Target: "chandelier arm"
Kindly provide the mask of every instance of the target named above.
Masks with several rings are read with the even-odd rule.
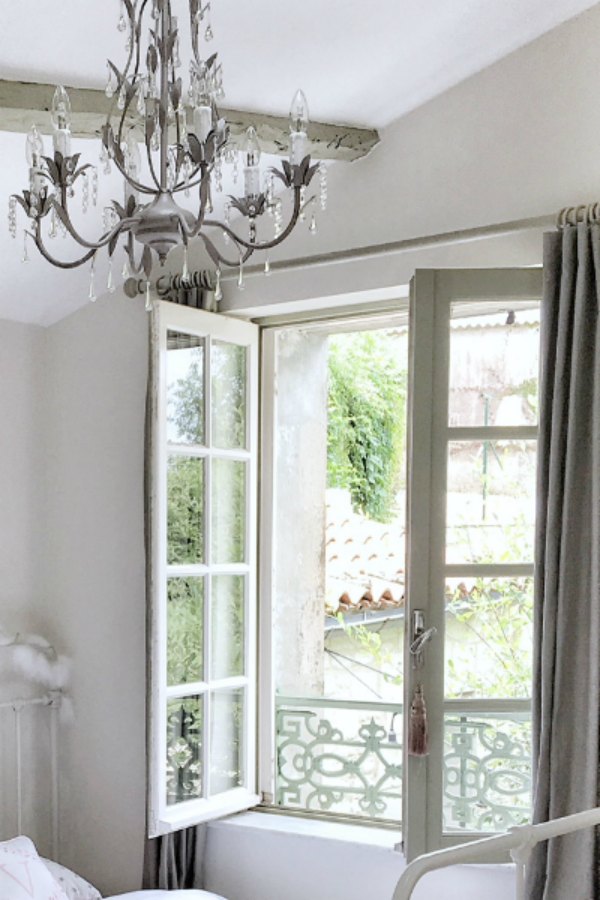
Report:
[[[217,267],[224,265],[230,268],[236,268],[246,263],[249,258],[253,255],[254,249],[247,249],[243,255],[240,251],[240,256],[238,261],[231,261],[220,252],[212,240],[205,234],[201,232],[199,236],[202,240],[206,248],[209,255]]]
[[[144,0],[141,4],[137,21],[135,19],[135,12],[132,7],[132,14],[130,14],[130,23],[132,38],[132,45],[129,58],[123,74],[123,80],[125,80],[133,58],[134,49],[135,47],[135,64],[131,82],[133,88],[138,77],[140,77],[141,55],[141,35],[143,16],[148,0]],[[117,138],[119,147],[121,145],[126,117],[136,92],[132,91],[131,97],[127,98],[125,107],[121,113]],[[114,109],[114,101],[109,118],[109,125]]]
[[[66,263],[59,260],[54,257],[47,251],[40,234],[38,226],[35,235],[28,231],[26,232],[33,240],[40,254],[50,263],[56,267],[69,270],[77,268],[83,265],[95,256],[96,250],[92,249],[77,261]]]
[[[50,198],[50,207],[53,208],[64,226],[73,239],[81,246],[85,248],[90,248],[94,253],[108,244],[118,235],[124,231],[129,229],[135,222],[135,218],[131,218],[121,219],[113,229],[102,236],[98,242],[90,242],[81,237],[75,229],[67,212],[54,198]]]
[[[235,233],[233,230],[223,223],[216,220],[205,220],[203,224],[207,227],[213,227],[218,228],[238,244],[252,251],[257,251],[269,250],[277,246],[289,236],[295,227],[298,221],[302,206],[301,199],[301,187],[294,187],[295,196],[294,207],[290,221],[286,227],[279,236],[271,241],[256,243],[248,242]]]

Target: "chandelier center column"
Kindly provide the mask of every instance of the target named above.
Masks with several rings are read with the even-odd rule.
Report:
[[[171,19],[170,0],[162,0],[161,23],[161,82],[160,111],[159,115],[163,120],[164,124],[161,128],[160,167],[160,179],[161,191],[166,192],[168,188],[169,135],[169,70],[171,58],[171,53],[169,45],[169,40],[171,29]]]

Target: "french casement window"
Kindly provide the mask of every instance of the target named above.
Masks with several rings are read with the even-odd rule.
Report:
[[[157,834],[256,805],[301,815],[380,825],[401,832],[407,857],[524,823],[530,815],[531,739],[532,581],[541,270],[417,271],[409,298],[370,314],[333,311],[328,318],[262,327],[260,479],[258,475],[258,328],[245,322],[162,303],[156,321],[156,347],[153,547],[150,831]],[[426,701],[429,738],[426,756],[410,756],[410,708],[419,685]]]
[[[385,313],[271,327],[263,331],[263,418],[261,486],[261,644],[260,788],[264,799],[277,809],[400,828],[408,857],[527,821],[530,813],[531,766],[532,554],[534,517],[541,270],[418,271],[411,286],[410,303]],[[428,756],[408,756],[410,709],[416,687],[421,685],[427,706],[429,735]],[[409,649],[421,631],[428,637],[418,658]]]
[[[150,770],[149,827],[150,837],[247,808],[259,801],[256,791],[256,527],[258,379],[258,329],[254,325],[161,301],[154,312],[152,479],[151,483],[152,573],[150,581],[151,623]]]

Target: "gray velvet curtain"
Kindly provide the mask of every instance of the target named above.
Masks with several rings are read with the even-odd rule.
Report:
[[[155,839],[146,839],[144,858],[143,887],[147,889],[175,890],[180,889],[202,889],[204,885],[204,857],[206,837],[206,826],[200,825]],[[147,630],[147,672],[149,677],[151,661],[151,629],[150,624],[156,574],[156,554],[153,549],[156,539],[154,532],[154,494],[155,490],[154,463],[157,435],[157,403],[159,354],[157,317],[154,311],[150,317],[149,338],[149,352],[145,431],[145,530],[146,564]],[[147,677],[147,718],[150,710],[150,681]],[[207,299],[214,295],[204,293]]]
[[[600,712],[600,321],[599,317],[600,269],[600,227],[582,224],[545,236],[537,534],[536,545],[534,699],[534,760],[537,764],[533,820],[538,822],[600,805],[599,752]],[[599,845],[593,829],[538,845],[528,870],[528,900],[589,900],[600,897]]]
[[[144,865],[143,889],[179,890],[204,888],[204,858],[206,834],[206,826],[196,826],[146,842]]]

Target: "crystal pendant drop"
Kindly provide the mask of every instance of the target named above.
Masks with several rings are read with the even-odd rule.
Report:
[[[206,28],[204,37],[205,37],[206,42],[210,42],[212,41],[214,37],[214,33],[211,24],[209,23]]]
[[[303,185],[300,189],[300,202],[301,208],[300,217],[300,221],[304,222],[306,218],[305,208],[306,194],[306,186]]]
[[[223,298],[222,286],[221,285],[221,269],[217,267],[216,273],[216,277],[215,292],[214,296],[216,303],[220,303]]]
[[[122,271],[122,277],[125,281],[126,280],[131,277],[131,271],[129,263],[129,261],[126,257],[126,260],[123,266]]]
[[[114,95],[113,76],[113,72],[109,64],[107,64],[108,72],[108,78],[105,90],[105,94],[108,99],[112,99]]]
[[[89,179],[87,173],[84,173],[82,177],[82,210],[84,214],[87,213],[89,206],[89,202],[90,188]]]
[[[57,222],[56,213],[53,208],[50,215],[50,224],[48,232],[49,239],[55,239],[57,235]]]
[[[239,268],[239,272],[237,284],[239,290],[242,291],[245,289],[244,276],[243,261],[244,260],[240,259]]]
[[[119,32],[125,32],[127,25],[125,17],[125,11],[124,7],[123,0],[121,0],[120,15],[117,28]]]
[[[115,293],[116,287],[114,283],[113,272],[113,265],[112,256],[109,259],[109,269],[107,283],[107,289],[110,294]]]
[[[188,256],[188,248],[187,243],[184,247],[184,253],[182,273],[181,279],[183,284],[187,284],[190,280],[190,276]]]
[[[27,238],[28,236],[26,230],[23,233],[23,250],[22,263],[29,263],[28,245]]]
[[[119,91],[118,101],[117,105],[119,110],[124,110],[126,105],[127,97],[127,93],[126,88],[124,83]]]
[[[9,226],[9,233],[12,239],[16,239],[17,235],[17,219],[16,200],[14,196],[11,196],[9,200],[8,222]]]
[[[88,297],[89,301],[93,303],[96,302],[97,298],[95,287],[95,266],[96,258],[95,253],[92,258],[90,272],[90,284]]]
[[[266,276],[270,276],[271,272],[271,267],[270,260],[268,254],[267,255],[265,259],[264,270],[265,277]]]
[[[97,206],[98,198],[98,172],[96,167],[92,167],[92,204],[95,208]]]
[[[152,301],[150,289],[151,288],[151,284],[149,280],[147,280],[146,283],[145,304],[145,308],[146,312],[151,312],[153,307],[152,306]]]
[[[327,170],[324,164],[322,162],[319,166],[320,199],[321,210],[326,212],[328,197],[327,174]]]
[[[309,231],[311,235],[312,235],[316,234],[317,230],[317,224],[316,215],[317,214],[313,213],[309,227]]]
[[[156,152],[160,149],[160,132],[157,120],[152,136],[151,141],[151,149]]]
[[[146,102],[144,84],[144,80],[142,79],[139,86],[137,101],[137,112],[140,117],[145,118],[146,112]]]

